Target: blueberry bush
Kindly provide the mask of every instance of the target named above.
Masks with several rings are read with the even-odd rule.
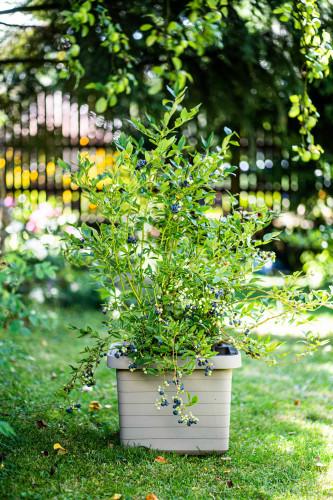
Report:
[[[182,106],[184,91],[175,96],[170,89],[171,98],[163,101],[165,112],[160,123],[148,116],[146,125],[139,121],[131,122],[137,133],[128,137],[121,135],[117,141],[116,160],[101,176],[93,177],[93,162],[86,156],[81,156],[72,178],[105,220],[94,228],[84,224],[68,235],[67,256],[75,265],[88,267],[91,273],[100,284],[104,303],[106,334],[102,334],[88,327],[79,334],[93,336],[94,344],[89,343],[80,364],[73,368],[73,376],[65,390],[70,391],[77,382],[90,385],[95,383],[94,372],[112,342],[116,343],[116,357],[127,356],[131,359],[129,370],[141,370],[147,374],[163,374],[166,384],[159,387],[156,404],[159,408],[171,404],[180,423],[190,425],[197,421],[189,409],[196,401],[196,397],[186,393],[182,378],[183,374],[190,374],[198,364],[205,367],[207,377],[215,369],[212,360],[218,346],[227,343],[255,358],[267,358],[274,363],[274,352],[279,344],[255,333],[257,326],[269,320],[295,316],[332,303],[330,293],[318,290],[306,294],[297,284],[298,275],[287,277],[283,287],[263,288],[256,272],[274,259],[274,253],[264,250],[267,244],[278,237],[278,233],[262,233],[274,216],[266,210],[248,212],[238,208],[236,197],[230,195],[230,212],[218,218],[210,217],[210,210],[215,198],[214,186],[234,173],[235,169],[228,161],[231,147],[238,147],[237,134],[226,128],[224,140],[217,142],[213,136],[201,140],[201,147],[192,144],[188,138],[188,123],[198,112],[199,106],[188,110]],[[310,335],[305,341],[305,350],[310,351],[322,343]],[[174,384],[177,391],[172,402],[167,394],[169,384]]]

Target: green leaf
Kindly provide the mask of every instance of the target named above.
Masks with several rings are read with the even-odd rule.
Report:
[[[147,37],[146,42],[147,47],[149,47],[155,44],[155,43],[157,39],[156,35],[154,34],[152,34]]]
[[[277,238],[281,233],[281,231],[276,232],[266,233],[263,237],[263,241],[266,242],[270,241]]]
[[[150,30],[153,26],[152,25],[147,23],[148,24],[143,24],[140,28],[141,31],[146,31]]]
[[[63,169],[67,171],[71,169],[70,165],[62,159],[59,158],[57,161],[57,165]]]
[[[0,420],[0,434],[1,434],[6,437],[13,437],[16,435],[14,430],[10,424],[4,421]]]
[[[108,102],[106,98],[104,97],[100,97],[97,101],[95,105],[96,112],[98,113],[102,113],[106,111],[108,104]]]

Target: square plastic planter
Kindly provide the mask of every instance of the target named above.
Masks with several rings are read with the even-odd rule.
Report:
[[[192,407],[193,414],[200,419],[197,424],[190,427],[178,423],[177,417],[172,414],[172,404],[159,410],[155,406],[155,402],[158,397],[157,388],[166,380],[156,376],[145,375],[141,371],[129,372],[128,365],[132,362],[129,358],[123,357],[116,359],[112,350],[107,357],[108,367],[117,369],[118,404],[120,425],[120,439],[122,444],[126,446],[142,446],[163,451],[171,451],[187,454],[204,454],[212,452],[223,452],[228,450],[232,377],[232,370],[241,366],[241,357],[239,353],[230,355],[217,355],[209,360],[215,365],[211,376],[205,376],[203,367],[199,367],[190,375],[182,378],[186,391],[198,396],[199,402]],[[175,393],[170,385],[166,391],[170,397]]]

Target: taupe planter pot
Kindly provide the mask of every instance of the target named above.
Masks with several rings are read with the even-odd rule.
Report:
[[[159,410],[154,406],[158,395],[157,389],[159,385],[163,385],[164,379],[154,376],[146,375],[139,371],[130,372],[128,366],[132,361],[127,357],[115,358],[112,351],[107,358],[108,367],[117,369],[118,404],[120,425],[120,439],[122,444],[126,446],[142,446],[163,451],[172,451],[189,454],[199,454],[213,452],[223,452],[229,449],[229,432],[232,374],[232,370],[241,366],[241,354],[227,355],[218,355],[209,360],[215,365],[211,376],[205,376],[203,367],[199,367],[190,375],[182,378],[186,391],[198,396],[199,402],[191,408],[195,416],[199,418],[199,423],[190,427],[178,423],[177,417],[172,414],[172,404]],[[165,391],[171,396],[176,394],[170,385]]]

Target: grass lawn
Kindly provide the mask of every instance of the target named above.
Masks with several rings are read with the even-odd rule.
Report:
[[[81,342],[65,326],[70,323],[80,324],[97,323],[99,315],[93,312],[68,309],[60,312],[54,328],[48,333],[37,331],[31,335],[2,345],[0,362],[1,378],[1,418],[11,422],[16,432],[16,438],[1,438],[0,499],[28,498],[33,499],[112,499],[116,493],[122,494],[122,499],[143,499],[152,492],[160,499],[301,499],[317,499],[333,497],[333,462],[332,458],[333,426],[333,351],[328,347],[298,364],[287,363],[276,367],[268,367],[263,363],[243,358],[243,367],[234,372],[230,451],[224,456],[180,456],[164,453],[167,463],[157,463],[154,458],[162,453],[143,449],[124,449],[119,445],[115,374],[101,366],[99,385],[90,393],[76,392],[72,397],[83,407],[72,414],[65,413],[67,403],[55,394],[68,378],[68,364],[77,359]],[[92,413],[88,407],[91,400],[98,400],[103,408]],[[59,443],[68,451],[61,456],[53,450],[54,443]]]

